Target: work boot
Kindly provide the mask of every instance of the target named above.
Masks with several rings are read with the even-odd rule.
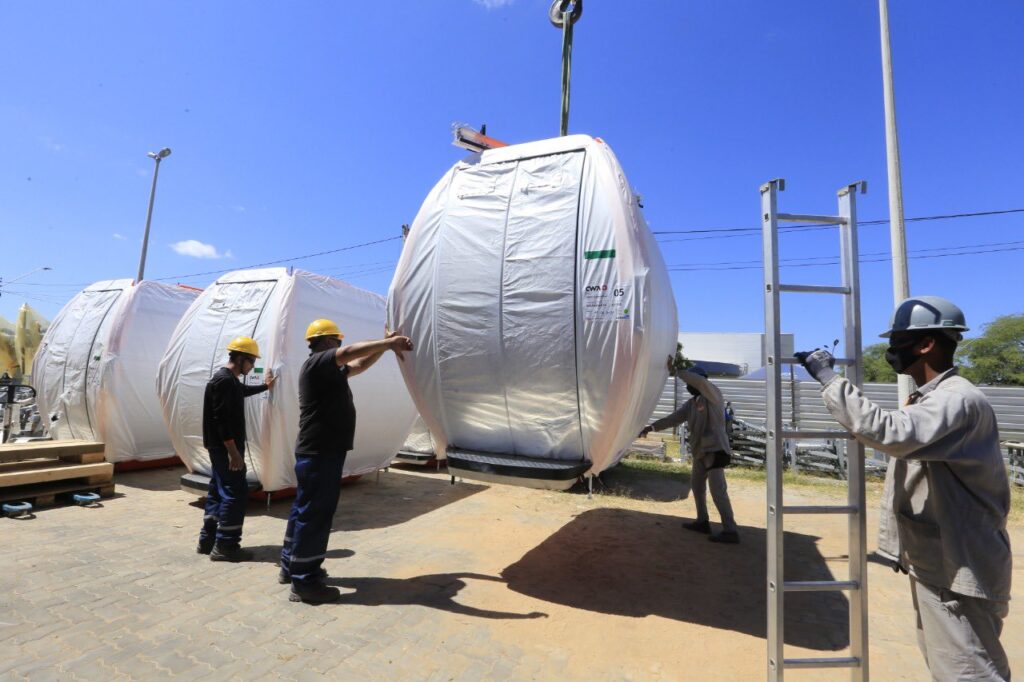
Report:
[[[291,582],[291,574],[283,567],[279,569],[278,580],[279,584],[287,584]],[[322,582],[328,577],[327,571],[321,567],[317,571],[315,574],[316,579]]]
[[[214,547],[215,541],[216,540],[211,539],[207,540],[199,540],[199,541],[196,547],[196,553],[203,555],[209,555]]]
[[[707,539],[712,542],[726,544],[740,544],[740,539],[738,533],[734,531],[723,531],[715,535],[712,535]]]
[[[315,605],[335,602],[339,600],[341,596],[340,592],[337,588],[328,586],[323,583],[316,583],[307,587],[298,587],[293,584],[289,596],[289,602],[302,602]]]
[[[684,529],[696,532],[707,534],[711,532],[710,524],[708,520],[693,520],[695,521],[684,522],[682,525]]]
[[[253,553],[238,546],[226,546],[219,544],[215,544],[210,554],[210,561],[224,561],[234,563],[248,561],[253,558]]]

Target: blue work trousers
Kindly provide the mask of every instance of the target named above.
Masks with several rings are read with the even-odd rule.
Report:
[[[287,525],[282,549],[280,566],[291,576],[292,584],[301,587],[306,587],[316,584],[319,580],[318,573],[326,554],[333,518],[339,501],[341,481],[346,453],[337,454],[307,455],[296,454],[295,470],[297,483],[297,489]]]
[[[199,537],[200,543],[207,543],[215,539],[216,543],[224,547],[239,546],[241,538],[248,493],[245,467],[238,471],[229,470],[229,455],[225,448],[207,449],[211,465],[211,475],[205,504],[204,523]],[[238,449],[244,458],[244,445]]]

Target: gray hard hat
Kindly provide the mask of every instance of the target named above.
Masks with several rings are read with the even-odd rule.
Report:
[[[957,341],[961,336],[960,332],[968,331],[964,314],[960,308],[947,299],[935,296],[918,296],[909,298],[900,303],[892,315],[889,329],[880,335],[884,339],[894,333],[908,331],[941,330]]]

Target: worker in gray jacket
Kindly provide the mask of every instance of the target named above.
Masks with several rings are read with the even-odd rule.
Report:
[[[688,391],[693,397],[671,414],[652,423],[641,431],[640,437],[645,437],[649,432],[674,427],[686,421],[688,429],[688,441],[692,460],[691,489],[697,510],[697,519],[683,524],[684,528],[710,535],[710,523],[706,501],[707,487],[710,483],[712,498],[721,518],[723,532],[709,537],[710,541],[731,544],[739,543],[739,536],[728,493],[724,469],[730,462],[732,453],[726,425],[726,403],[721,391],[708,380],[706,371],[698,366],[689,370],[677,370],[676,375],[686,383]],[[669,361],[670,372],[674,370],[672,357]]]
[[[967,328],[962,311],[948,300],[928,295],[904,300],[894,312],[890,328],[880,336],[890,338],[886,359],[897,373],[910,375],[919,387],[900,410],[884,410],[866,398],[860,390],[833,371],[834,358],[824,350],[796,354],[797,359],[823,385],[822,394],[828,410],[857,440],[890,456],[880,524],[879,552],[909,576],[917,620],[918,641],[934,680],[1010,680],[1008,658],[999,640],[1010,597],[1012,558],[1006,526],[1010,497],[994,411],[984,394],[956,372],[953,353]]]

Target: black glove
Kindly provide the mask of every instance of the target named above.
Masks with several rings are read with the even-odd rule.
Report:
[[[835,359],[829,351],[821,349],[817,349],[813,351],[796,352],[794,356],[808,372],[815,379],[823,385],[837,375],[833,370]]]

